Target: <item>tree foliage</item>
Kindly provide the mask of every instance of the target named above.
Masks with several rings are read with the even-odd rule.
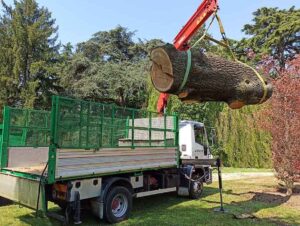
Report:
[[[267,168],[271,167],[271,153],[270,140],[271,138],[268,132],[259,127],[257,121],[253,115],[264,107],[258,106],[247,106],[237,110],[232,110],[226,106],[220,114],[215,125],[217,134],[217,138],[221,149],[220,154],[226,166],[241,167],[246,167]]]
[[[103,63],[97,63],[89,61],[89,59],[81,56],[75,56],[70,63],[65,71],[65,74],[62,78],[62,84],[65,88],[66,95],[84,99],[105,102],[113,102],[123,106],[140,107],[144,104],[146,97],[146,78],[147,74],[145,68],[147,64],[143,61],[134,64],[127,61],[116,63],[111,62]]]
[[[8,104],[18,106],[32,107],[36,105],[46,107],[49,103],[49,99],[52,94],[57,92],[59,88],[57,84],[57,76],[55,68],[55,64],[57,61],[59,45],[56,44],[57,38],[57,28],[55,25],[55,20],[51,18],[51,13],[45,8],[41,7],[33,0],[29,0],[15,1],[13,7],[8,5],[2,0],[2,5],[4,9],[3,14],[0,18],[0,52],[1,58],[0,65],[1,87],[6,87],[5,94],[2,93],[0,97],[1,106]]]
[[[149,68],[148,50],[161,43],[161,40],[152,40],[144,42],[140,40],[138,42],[132,41],[135,33],[122,26],[118,26],[110,31],[102,31],[95,33],[90,40],[78,44],[75,53],[70,52],[70,46],[64,50],[63,54],[66,55],[68,63],[63,65],[61,73],[61,83],[65,90],[65,94],[80,98],[98,101],[104,101],[113,102],[122,106],[139,107],[144,107],[147,97],[147,79]]]
[[[276,61],[280,69],[284,69],[286,65],[286,62],[292,60],[295,56],[295,55],[300,53],[300,10],[293,7],[287,10],[286,9],[270,8],[263,7],[254,12],[253,15],[254,15],[253,24],[246,24],[243,30],[248,36],[249,34],[251,38],[243,39],[241,43],[244,48],[250,48],[257,54],[256,59],[259,62],[264,55],[272,56]]]
[[[293,183],[300,178],[300,154],[299,156],[300,144],[299,140],[300,134],[300,92],[299,94],[300,86],[300,58],[298,55],[297,60],[293,60],[289,66],[289,69],[284,72],[280,77],[273,82],[275,89],[273,96],[269,104],[270,106],[259,114],[260,125],[271,133],[272,137],[272,153],[273,165],[277,173],[278,178],[285,182],[287,189],[287,194],[292,194]]]
[[[126,28],[119,25],[115,28],[111,30],[107,31],[101,31],[94,34],[92,38],[85,42],[79,43],[77,46],[77,53],[82,53],[86,57],[93,61],[102,62],[112,62],[129,61],[140,60],[141,58],[145,58],[147,54],[141,46],[142,43],[136,43],[132,40],[136,32],[130,31]]]

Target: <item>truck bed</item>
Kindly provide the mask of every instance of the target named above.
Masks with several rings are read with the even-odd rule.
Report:
[[[48,158],[48,152],[49,148],[47,147],[9,147],[8,150],[8,162],[7,167],[4,167],[5,170],[9,170],[14,172],[18,172],[32,174],[40,176],[42,173],[46,165]],[[46,170],[44,175],[46,175],[47,174],[47,170]]]

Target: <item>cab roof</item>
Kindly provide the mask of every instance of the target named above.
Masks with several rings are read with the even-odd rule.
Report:
[[[204,127],[204,123],[199,122],[195,121],[185,120],[183,120],[179,122],[180,127],[181,126],[190,125],[198,127]]]

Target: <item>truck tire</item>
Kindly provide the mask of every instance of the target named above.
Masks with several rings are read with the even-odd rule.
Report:
[[[131,211],[132,207],[132,195],[129,190],[125,187],[121,186],[117,186],[112,188],[111,189],[108,193],[105,199],[104,206],[104,216],[106,220],[110,223],[117,223],[127,219]]]
[[[201,181],[197,182],[191,182],[190,193],[190,198],[193,199],[199,199],[201,197],[203,190],[203,182]]]

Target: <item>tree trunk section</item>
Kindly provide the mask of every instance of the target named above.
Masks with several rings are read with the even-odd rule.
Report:
[[[235,109],[240,108],[245,105],[256,104],[262,103],[272,96],[272,85],[263,78],[263,82],[259,79],[254,70],[238,62],[228,60],[215,56],[202,53],[200,50],[194,49],[191,50],[191,66],[187,81],[182,89],[181,88],[188,63],[188,57],[187,52],[179,51],[170,43],[164,46],[156,48],[151,52],[152,67],[151,72],[151,79],[154,86],[159,92],[177,95],[183,102],[200,102],[211,101],[224,102],[228,103],[231,108]],[[264,98],[264,89],[266,89],[266,97]]]

